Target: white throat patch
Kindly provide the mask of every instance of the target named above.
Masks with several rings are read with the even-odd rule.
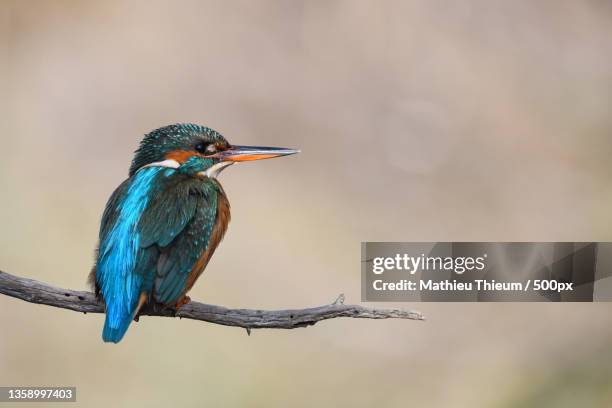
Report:
[[[224,161],[215,164],[209,168],[205,171],[199,173],[197,174],[205,176],[209,178],[217,178],[220,172],[227,167],[235,163],[231,161]]]

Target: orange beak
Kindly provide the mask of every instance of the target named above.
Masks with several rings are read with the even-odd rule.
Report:
[[[222,161],[239,162],[257,160],[272,158],[295,154],[301,152],[298,150],[284,148],[272,147],[244,146],[233,146],[228,149],[218,154]]]

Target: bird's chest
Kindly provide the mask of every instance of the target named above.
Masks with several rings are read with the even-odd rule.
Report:
[[[200,224],[202,228],[206,228],[209,242],[205,250],[207,251],[214,250],[222,239],[227,229],[230,219],[230,204],[221,185],[215,180],[207,179],[204,183],[205,193],[203,198],[198,200],[197,217],[196,223]]]
[[[192,226],[193,236],[198,236],[207,240],[206,245],[202,246],[198,259],[193,266],[186,284],[186,292],[190,289],[206,267],[219,244],[223,238],[229,224],[230,218],[230,207],[229,202],[222,188],[219,185],[214,199],[215,199],[214,211],[210,211],[211,206],[202,207],[198,209],[198,214],[196,222]]]

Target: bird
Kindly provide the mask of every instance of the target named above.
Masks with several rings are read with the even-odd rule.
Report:
[[[114,190],[105,207],[101,221],[94,265],[88,278],[97,297],[105,305],[105,319],[102,337],[104,342],[117,343],[121,341],[131,323],[145,304],[177,310],[190,301],[187,294],[203,272],[225,233],[230,219],[230,204],[218,177],[222,170],[235,163],[292,155],[300,151],[286,148],[231,145],[219,132],[205,126],[189,123],[178,123],[157,129],[145,135],[134,155],[127,178]]]

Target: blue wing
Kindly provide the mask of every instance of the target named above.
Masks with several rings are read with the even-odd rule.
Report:
[[[157,302],[168,303],[177,300],[184,288],[188,276],[201,253],[207,248],[216,212],[216,189],[200,180],[180,175],[176,170],[154,166],[141,169],[117,189],[109,201],[102,220],[99,253],[96,268],[96,281],[106,303],[106,318],[103,334],[104,341],[117,342],[121,340],[138,310],[141,296],[148,296],[152,291]]]
[[[109,202],[103,216],[98,257],[96,268],[96,281],[105,301],[106,307],[106,318],[103,334],[104,341],[117,342],[121,340],[134,316],[149,267],[155,264],[156,254],[151,251],[142,251],[140,247],[141,236],[137,230],[138,223],[156,189],[160,178],[168,169],[161,167],[150,167],[141,170],[119,187]]]
[[[168,186],[147,209],[140,220],[139,230],[143,238],[140,243],[144,251],[156,247],[160,254],[155,268],[154,280],[148,284],[157,303],[168,304],[176,303],[184,292],[190,273],[194,272],[194,266],[208,247],[216,221],[217,201],[217,184],[209,180],[203,180],[191,177],[183,178],[178,176],[169,182]]]

